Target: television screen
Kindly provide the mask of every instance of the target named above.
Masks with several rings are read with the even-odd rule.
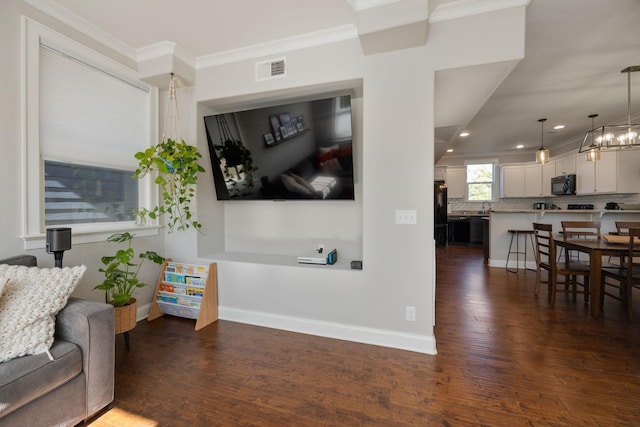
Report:
[[[309,101],[286,103],[281,105],[214,115],[204,117],[217,200],[354,200],[351,111],[351,96],[344,95]]]

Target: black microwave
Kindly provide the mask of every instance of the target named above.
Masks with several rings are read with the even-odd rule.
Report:
[[[570,174],[568,175],[559,176],[551,179],[551,193],[554,195],[576,195],[576,174]]]

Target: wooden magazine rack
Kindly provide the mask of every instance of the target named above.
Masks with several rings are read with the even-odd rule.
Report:
[[[217,263],[207,265],[174,262],[168,258],[163,264],[151,305],[150,311],[147,320],[152,321],[165,314],[194,319],[196,320],[195,330],[197,331],[214,322],[218,319],[217,289]]]

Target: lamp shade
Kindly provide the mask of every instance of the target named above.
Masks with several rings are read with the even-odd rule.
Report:
[[[63,251],[71,249],[71,234],[72,228],[47,228],[46,231],[46,249],[47,253],[51,253]]]
[[[548,162],[550,157],[549,152],[546,148],[542,147],[536,151],[536,163],[540,164],[544,164]]]
[[[541,124],[541,147],[537,150],[536,155],[536,164],[544,164],[549,162],[550,158],[549,152],[544,146],[544,122],[548,119],[543,118],[538,120]]]
[[[600,159],[600,152],[599,150],[594,148],[586,152],[586,160],[589,161],[596,163],[595,162]]]
[[[590,114],[588,117],[590,118],[592,123],[591,130],[587,132],[583,145],[588,148],[586,152],[586,160],[594,163],[600,159],[600,152],[601,144],[597,144],[594,139],[595,123],[595,118],[598,117],[598,114]],[[585,145],[585,142],[590,135],[590,145]]]

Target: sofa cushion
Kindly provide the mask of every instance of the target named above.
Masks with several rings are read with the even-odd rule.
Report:
[[[79,347],[67,341],[57,339],[51,347],[50,352],[54,358],[54,362],[50,360],[46,354],[33,355],[16,358],[0,364],[0,419],[24,405],[42,396],[79,375],[82,370],[82,355]]]
[[[75,288],[86,270],[85,266],[59,268],[46,269],[48,268],[29,267],[3,264],[0,268],[0,277],[7,277],[9,280],[0,299],[0,363],[16,357],[46,352],[52,345],[54,338],[55,316],[66,304],[69,296]]]

